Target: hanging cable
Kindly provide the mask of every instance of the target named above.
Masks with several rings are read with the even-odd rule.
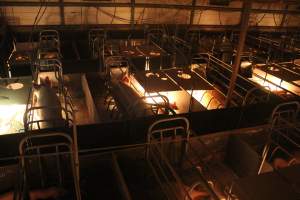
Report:
[[[114,9],[114,13],[113,16],[111,20],[111,24],[112,24],[115,18],[116,14],[116,9],[117,9],[115,5]],[[114,0],[114,4],[115,2],[115,0]]]
[[[112,14],[106,11],[105,11],[98,7],[97,10],[98,10],[104,14],[112,18],[113,17],[118,20],[126,23],[130,23],[130,19],[126,19],[118,16],[116,14],[115,16]],[[150,18],[148,19],[143,19],[143,22],[148,22],[156,18]]]
[[[266,15],[266,13],[263,14],[263,16],[259,20],[257,20],[257,17],[256,17],[256,26],[258,26],[262,20],[265,18]],[[270,9],[270,4],[269,3],[267,9]],[[263,5],[260,8],[261,9],[265,6]],[[256,16],[257,16],[257,15]]]
[[[98,25],[99,24],[98,19],[98,15],[99,11],[97,6],[96,11],[96,24]]]
[[[142,23],[145,11],[146,7],[145,9],[144,7],[141,13],[136,21],[136,23],[138,23],[140,19],[140,23]]]
[[[46,11],[48,6],[47,1],[45,1],[45,7],[41,15],[38,20],[37,19],[36,25],[38,25],[40,21],[43,17]]]
[[[290,16],[288,15],[286,15],[285,21],[283,23],[284,26],[287,26],[288,25],[290,20]]]
[[[273,12],[273,19],[275,26],[278,26],[276,22],[275,15]]]
[[[35,27],[35,25],[40,14],[41,10],[43,6],[43,4],[45,1],[40,0],[41,5],[40,6],[36,16],[35,17],[32,27],[32,29],[29,36],[28,42],[31,42],[32,41],[32,37]]]
[[[260,25],[259,24],[264,18],[266,14],[262,14],[264,15],[257,21],[256,22],[256,26]]]
[[[200,10],[200,11],[197,24],[198,26],[200,23],[200,19],[201,21],[202,14],[204,10]]]
[[[221,19],[221,14],[220,9],[218,12],[219,22],[221,26],[223,25]]]

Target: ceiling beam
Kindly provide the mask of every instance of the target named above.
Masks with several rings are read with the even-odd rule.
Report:
[[[223,6],[200,5],[194,5],[196,6],[191,5],[169,4],[164,4],[142,3],[135,3],[135,8],[165,8],[169,9],[200,10],[214,10],[228,12],[241,12],[243,8],[238,8]],[[64,2],[64,7],[126,7],[130,8],[132,7],[132,3],[119,3],[91,2]],[[1,1],[0,3],[0,7],[17,6],[27,7],[42,6],[40,5],[44,2],[33,2],[27,1],[27,2],[5,1]],[[286,11],[285,9],[278,10],[280,9],[251,9],[251,12],[256,13],[267,13],[282,14],[286,13],[292,15],[300,15],[300,11],[298,10],[290,10]],[[60,2],[47,2],[47,6],[52,7],[58,7],[60,6]]]
[[[189,30],[194,31],[211,31],[215,32],[226,31],[230,30],[233,31],[238,31],[240,30],[239,25],[191,25],[190,27],[189,25]],[[278,32],[286,32],[287,30],[291,32],[298,32],[300,28],[296,26],[292,27],[286,27],[274,26],[276,27],[268,26],[251,26],[247,29],[250,31],[255,31]],[[91,29],[98,28],[102,28],[107,30],[108,31],[113,30],[126,31],[130,31],[131,29],[131,25],[129,24],[89,24],[85,26],[86,30]],[[36,30],[38,31],[47,28],[53,29],[61,31],[66,31],[83,30],[80,24],[76,25],[40,25],[36,26]],[[20,32],[28,32],[32,31],[32,26],[30,25],[12,25],[11,27],[13,31]],[[135,26],[135,30],[144,30],[145,26],[146,25],[140,24],[136,24]],[[148,25],[146,26],[153,27],[157,27],[156,23],[155,25]],[[172,25],[170,24],[166,26],[173,27],[171,26],[175,27],[177,25]]]

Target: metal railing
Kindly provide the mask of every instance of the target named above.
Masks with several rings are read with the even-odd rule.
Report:
[[[176,140],[170,134],[170,140],[167,139],[168,135],[164,134],[165,138],[161,141],[154,138],[150,143],[135,144],[131,145],[115,146],[97,148],[83,149],[79,151],[81,159],[85,158],[92,162],[98,163],[95,167],[97,167],[97,170],[102,170],[99,164],[98,156],[115,154],[113,170],[120,168],[115,172],[119,174],[117,178],[118,185],[125,186],[121,191],[124,195],[124,196],[133,194],[130,186],[136,187],[128,180],[132,175],[132,173],[126,174],[126,169],[130,169],[128,166],[120,165],[118,157],[121,156],[127,156],[124,158],[131,158],[135,163],[139,161],[145,162],[150,167],[150,171],[146,171],[137,164],[137,171],[141,171],[142,168],[142,174],[155,178],[155,184],[161,188],[159,192],[165,196],[165,199],[174,199],[178,196],[183,197],[180,199],[190,199],[192,193],[197,190],[197,185],[201,185],[200,190],[204,189],[211,195],[208,199],[213,200],[211,199],[217,200],[221,199],[216,192],[217,188],[215,183],[219,181],[213,177],[208,175],[211,174],[209,162],[218,162],[218,158],[210,155],[215,156],[216,152],[210,152],[210,149],[201,141],[203,136],[190,137],[187,143],[185,134],[181,134],[183,129],[186,130],[184,123],[176,126],[183,127],[178,132]],[[183,165],[192,168],[193,176],[186,177],[194,180],[188,184],[184,178],[180,167],[174,164],[165,150],[160,147],[163,146],[181,144],[186,141],[188,148],[187,153],[184,158],[185,164]],[[23,159],[27,160],[33,158],[38,161],[39,155],[35,154],[36,149],[29,149],[28,154],[21,157],[18,156],[10,158],[0,159],[2,161]],[[58,155],[55,151],[46,153],[40,156],[41,157],[45,156],[45,158],[51,156],[55,159]],[[73,152],[67,150],[65,151],[59,151],[58,156],[69,155]],[[31,143],[35,143],[34,138],[24,143],[24,147],[30,147]],[[141,182],[134,182],[139,185],[142,183],[146,183],[148,179],[143,177]],[[149,159],[144,159],[145,151],[148,148]],[[124,159],[131,169],[132,171],[132,162],[127,162],[129,159]],[[90,171],[90,168],[86,168],[85,162],[82,162],[82,168]],[[242,130],[236,130],[231,133],[240,134]],[[134,150],[138,155],[135,159],[133,152]],[[163,129],[167,127],[159,127],[153,130]],[[100,187],[96,195],[101,195]],[[39,171],[36,169],[36,175],[39,176]],[[93,160],[92,156],[96,156],[97,158]],[[219,133],[218,134],[220,135],[228,132]],[[160,133],[156,133],[155,135],[160,135]],[[75,141],[73,140],[75,149]],[[99,179],[99,181],[103,181],[103,179]],[[176,189],[176,193],[172,192]],[[186,196],[189,192],[190,196]],[[56,142],[60,143],[61,141]]]
[[[88,38],[90,50],[93,58],[98,58],[98,59],[102,58],[104,62],[105,58],[105,47],[107,35],[106,36],[106,31],[103,29],[91,29],[88,34]]]
[[[105,71],[108,76],[112,79],[114,78],[113,75],[112,69],[116,68],[117,69],[118,69],[121,74],[120,80],[127,75],[128,75],[130,67],[130,63],[125,57],[121,56],[110,56],[105,59]],[[121,68],[125,68],[125,70],[123,69]]]
[[[285,67],[280,64],[274,63],[272,63],[272,65],[278,67],[280,69],[286,70],[287,71],[299,77],[298,81],[299,79],[300,81],[300,73],[297,72],[291,69]],[[288,83],[294,85],[296,85],[294,86],[300,87],[300,85],[292,81]]]
[[[17,191],[23,195],[18,196],[22,199],[24,194],[25,196],[28,191],[24,191],[36,187],[43,188],[55,185],[60,187],[64,187],[71,182],[71,184],[74,189],[75,196],[73,197],[77,200],[81,199],[79,179],[79,164],[78,157],[77,144],[73,141],[72,137],[64,133],[48,133],[46,134],[31,134],[25,137],[20,141],[19,148],[20,159],[22,176],[24,187],[20,187],[24,190],[22,191]],[[51,172],[55,172],[57,174],[49,176],[49,170],[47,175],[45,163],[50,163],[51,161],[51,157],[55,159],[52,160],[55,164],[51,163],[52,168],[51,167]],[[66,175],[70,172],[65,168],[64,164],[68,165],[68,162],[71,169],[71,173],[69,177]],[[49,180],[55,178],[57,180],[52,180],[49,184]],[[67,163],[63,163],[68,159]],[[49,141],[46,144],[45,141]],[[52,166],[56,166],[56,168]],[[63,167],[65,170],[64,172]]]
[[[299,102],[289,102],[287,103],[283,103],[276,106],[272,113],[270,120],[270,126],[268,139],[265,145],[262,155],[262,159],[260,167],[258,171],[258,175],[262,172],[262,168],[265,162],[270,161],[273,159],[276,152],[280,151],[286,155],[290,160],[288,163],[289,165],[298,159],[294,157],[294,156],[290,149],[300,149],[300,145],[299,141],[300,137],[299,118],[300,105]]]
[[[154,174],[156,179],[161,187],[163,192],[168,199],[175,199],[179,200],[186,199],[192,200],[192,198],[186,189],[181,180],[171,165],[159,146],[160,145],[156,145],[152,144],[153,145],[148,146],[148,151],[147,160]]]
[[[158,92],[151,92],[151,96],[147,91],[144,91],[144,93],[141,97],[145,102],[146,104],[150,106],[153,113],[155,114],[159,114],[159,110],[160,111],[165,114],[168,113],[174,115],[176,114],[174,110],[171,108],[169,100],[166,96],[161,94]],[[130,81],[129,83],[131,88],[132,87],[135,91],[136,93],[140,94],[141,90],[140,92],[135,85]],[[153,103],[148,102],[145,100],[150,99]]]
[[[54,74],[54,80],[48,80],[54,82],[55,82],[59,85],[61,85],[62,86],[58,89],[62,89],[63,85],[63,73],[62,64],[60,60],[56,59],[38,59],[34,65],[32,72],[33,76],[33,80],[37,83],[40,83],[40,78],[46,78],[41,76],[43,76],[43,74],[44,72],[46,77],[47,75],[49,79],[53,77],[49,77],[50,73]]]
[[[207,178],[203,176],[202,169],[199,168],[199,163],[203,163],[201,158],[198,154],[192,147],[190,143],[190,127],[189,122],[186,118],[182,117],[177,117],[173,118],[162,119],[155,122],[148,128],[147,140],[146,157],[149,157],[153,144],[162,157],[166,159],[169,166],[172,170],[174,175],[180,184],[181,188],[181,192],[178,194],[184,194],[183,199],[192,199],[191,194],[195,190],[196,186],[201,184],[205,189],[210,197],[209,199],[213,199],[217,200],[219,199],[217,195],[214,191],[213,186]],[[190,187],[183,184],[181,177],[178,173],[182,174],[182,173],[187,165],[191,166],[189,169],[195,172],[196,177],[198,177],[197,181],[193,183]],[[193,161],[196,156],[197,160],[197,164]]]
[[[295,42],[293,38],[281,38],[278,42],[273,39],[267,38],[264,36],[259,36],[257,37],[249,35],[247,37],[247,41],[252,47],[252,45],[263,51],[267,56],[267,60],[274,59],[280,59],[284,58],[284,53],[288,53],[293,58],[294,56],[294,59],[298,53],[299,56],[299,47],[297,47],[297,42]]]
[[[54,58],[61,58],[61,54],[60,49],[61,45],[60,43],[60,39],[58,31],[54,30],[44,30],[40,32],[39,37],[38,53],[37,57],[38,59],[42,59],[43,57],[42,55],[50,54],[54,54],[57,56]]]
[[[264,74],[266,75],[262,76],[254,72],[251,74],[258,78],[262,80],[264,85],[266,83],[273,85],[277,88],[278,88],[288,94],[292,94],[296,96],[300,95],[296,93],[297,92],[291,91],[292,90],[286,88],[281,85],[282,84],[284,80],[280,78],[276,77],[276,78],[280,79],[280,83],[278,84],[270,80],[268,80],[268,76],[272,75],[273,77],[272,73],[271,75],[268,70],[262,72],[266,73]],[[300,86],[292,81],[293,82],[289,82],[287,83],[295,86],[298,87],[300,87]],[[270,65],[274,65],[276,67],[281,68],[280,66],[273,63],[273,64]],[[270,87],[269,90],[271,90]]]
[[[241,105],[246,105],[253,104],[261,102],[268,102],[270,97],[270,93],[271,93],[270,89],[266,86],[266,90],[265,90],[263,95],[258,95],[254,94],[257,92],[261,92],[262,91],[258,88],[253,88],[249,90],[248,91],[243,101],[243,104]]]
[[[129,105],[126,104],[126,109],[123,109],[125,113],[122,113],[122,109],[119,108],[121,103],[119,102],[115,102],[117,101],[113,96],[112,94],[107,95],[105,99],[106,104],[107,108],[106,109],[107,111],[111,111],[111,117],[114,119],[118,119],[122,118],[122,116],[136,117],[138,117],[134,115],[137,104],[138,106],[142,101],[145,105],[145,107],[142,112],[146,117],[146,113],[150,113],[147,111],[150,111],[153,115],[166,114],[170,115],[168,114],[176,115],[176,113],[170,106],[169,99],[165,96],[157,93],[158,94],[154,95],[142,96],[133,102],[132,103],[131,101]],[[147,99],[151,99],[154,103],[147,102]],[[156,99],[160,100],[158,103]]]
[[[61,94],[60,92],[57,98],[58,98],[60,104],[51,106],[35,106],[35,92],[34,85],[30,91],[28,99],[26,108],[23,119],[24,123],[24,127],[25,131],[30,131],[38,129],[59,127],[71,127],[72,124],[73,126],[74,120],[74,107],[70,96],[67,91],[68,90],[64,90]],[[48,111],[58,113],[53,118],[48,116],[37,116],[37,113],[42,112],[44,111]]]
[[[211,109],[218,109],[222,107],[223,105],[215,96],[210,93],[214,91],[208,90],[206,90],[202,95],[200,99],[199,98],[199,103],[207,109],[210,109],[212,104],[212,102],[216,102],[217,106],[216,106]],[[192,105],[192,98],[194,98],[193,93],[194,95],[194,90],[192,86],[191,91],[191,92],[188,91],[175,81],[172,77],[167,74],[167,70],[163,71],[167,77],[171,80],[177,85],[184,91],[190,95],[190,108]],[[196,74],[198,77],[204,81],[213,88],[217,92],[221,95],[225,97],[225,96],[221,91],[216,88],[209,82],[203,77],[200,74],[193,70],[191,70],[191,72]],[[205,105],[202,104],[202,99],[208,94],[210,95],[210,99],[209,99],[207,104]]]
[[[156,157],[160,157],[164,159],[168,167],[171,171],[177,183],[176,185],[170,185],[170,190],[169,194],[175,194],[174,199],[182,199],[183,197],[186,199],[192,199],[189,194],[184,187],[182,182],[177,174],[173,168],[171,167],[170,160],[167,160],[168,154],[166,157],[166,150],[164,141],[169,137],[176,140],[175,138],[179,136],[186,139],[182,143],[182,150],[180,150],[181,154],[178,158],[175,158],[176,161],[181,161],[184,155],[187,150],[186,145],[190,136],[189,126],[189,122],[186,118],[182,117],[175,117],[173,118],[162,119],[155,122],[148,128],[147,139],[147,143],[149,144],[146,148],[146,157],[149,161],[150,156],[153,151],[153,142],[158,142],[154,146],[156,153]],[[172,123],[176,123],[175,125]]]
[[[218,74],[218,76],[222,77],[225,81],[223,81],[216,77],[215,76],[214,81],[217,81],[221,86],[227,88],[225,89],[229,89],[230,77],[226,76],[224,72],[229,74],[227,75],[232,75],[232,68],[229,64],[225,63],[217,58],[208,53],[201,53],[197,55],[199,56],[207,61],[207,66],[208,70],[212,70]],[[240,75],[238,75],[238,79],[235,85],[235,89],[233,92],[240,100],[240,104],[247,101],[245,101],[246,96],[248,98],[249,95],[247,95],[251,89],[256,88],[258,88],[255,90],[262,90],[261,94],[265,93],[269,93],[264,87],[255,84],[249,80],[245,78]],[[240,81],[239,80],[244,82],[247,86],[244,86],[238,83]],[[262,99],[264,98],[256,97],[256,99]],[[237,104],[237,101],[233,103]]]
[[[35,63],[34,63],[32,71],[34,83],[29,93],[26,109],[23,120],[24,124],[25,131],[30,131],[36,129],[50,128],[47,126],[54,127],[71,127],[74,123],[74,107],[71,96],[67,90],[64,86],[63,79],[63,73],[62,64],[60,58],[48,59],[40,59],[39,55]],[[40,42],[44,40],[44,38],[50,38],[50,43],[53,39],[59,43],[59,35],[57,31],[53,30],[45,30],[40,32]],[[41,105],[35,105],[39,99],[41,95],[51,95],[47,93],[52,93],[51,98],[54,98],[52,104],[53,105],[42,105],[47,102],[45,102]],[[39,116],[37,115],[42,112],[48,113],[56,113],[52,116]],[[40,90],[42,87],[45,90],[43,94],[40,94]],[[57,45],[58,53],[61,45]],[[41,45],[39,48],[43,48]],[[46,100],[50,102],[50,99]]]

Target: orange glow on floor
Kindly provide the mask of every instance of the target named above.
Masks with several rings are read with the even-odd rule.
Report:
[[[26,107],[26,105],[24,104],[15,104],[13,105],[0,105],[0,135],[12,133],[16,133],[24,129],[23,121],[23,117]]]
[[[178,108],[174,110],[177,113],[184,113],[189,112],[189,107],[192,99],[191,96],[195,99],[204,107],[209,110],[221,108],[223,108],[223,106],[219,100],[215,97],[214,98],[213,91],[215,90],[198,90],[190,91],[192,90],[183,91],[185,90],[173,91],[167,91],[151,93],[145,92],[145,90],[137,80],[132,76],[130,78],[130,84],[133,89],[142,97],[146,97],[145,101],[150,104],[155,104],[162,103],[165,101],[160,97],[156,95],[162,95],[168,98],[169,102],[169,104],[173,106]]]

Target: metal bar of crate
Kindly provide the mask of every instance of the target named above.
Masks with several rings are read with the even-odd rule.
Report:
[[[22,169],[25,169],[24,173],[24,177],[26,181],[27,180],[26,175],[26,170],[25,163],[26,153],[28,150],[32,151],[33,149],[37,149],[38,151],[36,156],[40,156],[44,157],[48,155],[46,154],[41,154],[41,152],[39,152],[41,148],[50,147],[55,147],[56,151],[57,149],[57,145],[58,147],[62,145],[67,147],[70,154],[72,173],[73,177],[76,200],[80,200],[81,199],[80,190],[79,180],[78,165],[77,167],[78,161],[77,162],[78,157],[75,155],[78,155],[77,147],[75,147],[72,137],[64,133],[47,133],[45,134],[32,134],[28,135],[21,140],[19,146],[19,150],[21,162],[21,165]],[[62,143],[55,143],[44,145],[35,145],[27,147],[25,144],[29,141],[27,140],[40,139],[52,138],[56,138],[59,137],[67,141],[67,144],[66,142]],[[52,155],[59,155],[62,153],[67,153],[65,152],[56,152]]]

